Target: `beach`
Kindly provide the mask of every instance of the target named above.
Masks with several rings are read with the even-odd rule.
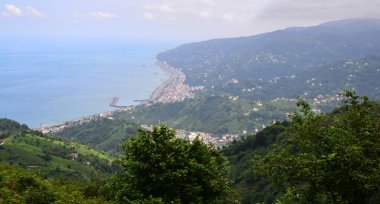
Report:
[[[198,91],[203,89],[203,87],[191,87],[187,84],[185,84],[186,78],[185,74],[178,69],[176,69],[165,62],[161,61],[157,61],[156,64],[164,71],[170,75],[169,79],[165,80],[159,87],[154,90],[149,99],[149,102],[154,103],[170,103],[182,101],[187,98],[194,98],[194,92]]]

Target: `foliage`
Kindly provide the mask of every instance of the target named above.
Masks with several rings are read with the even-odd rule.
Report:
[[[8,131],[9,132],[24,132],[28,130],[28,128],[25,124],[21,124],[15,121],[4,118],[0,118],[0,132]]]
[[[4,118],[0,118],[0,141],[8,138],[11,137],[17,133],[31,133],[37,135],[42,136],[42,133],[39,131],[29,129],[27,125],[18,123],[18,122],[8,119]]]
[[[214,96],[207,96],[196,99],[191,99],[180,102],[168,104],[154,104],[148,108],[142,107],[138,107],[133,111],[125,113],[121,113],[115,117],[134,122],[152,125],[162,123],[167,124],[175,128],[191,131],[199,131],[211,133],[216,135],[231,134],[242,134],[244,130],[248,132],[253,132],[257,129],[261,129],[263,124],[268,124],[276,120],[283,120],[287,118],[285,112],[291,112],[295,107],[293,103],[287,102],[281,102],[261,101],[261,106],[257,105],[260,101],[235,100],[228,97]]]
[[[360,97],[351,92],[345,91],[347,99],[344,106],[330,114],[316,114],[312,112],[310,106],[304,101],[300,100],[297,105],[301,107],[300,112],[295,112],[291,117],[291,125],[287,131],[290,136],[285,144],[277,144],[264,156],[256,158],[255,165],[255,174],[265,176],[284,193],[283,201],[293,202],[298,201],[303,203],[307,202],[324,203],[328,202],[337,203],[378,203],[380,198],[380,119],[379,104],[369,101],[367,97]]]
[[[124,155],[118,162],[124,170],[115,176],[109,185],[111,197],[121,202],[152,203],[168,203],[172,202],[177,203],[209,203],[226,201],[230,193],[230,189],[226,174],[228,169],[226,160],[218,150],[211,146],[206,145],[198,139],[194,140],[190,145],[187,141],[175,137],[175,131],[163,125],[159,127],[154,127],[152,132],[140,130],[138,136],[131,138],[123,144]]]
[[[9,136],[0,147],[0,163],[7,164],[20,167],[29,170],[27,171],[37,172],[45,177],[62,178],[70,179],[83,182],[88,182],[94,180],[104,179],[116,171],[117,167],[111,164],[112,161],[105,155],[92,149],[74,142],[65,141],[61,139],[53,138],[41,135],[35,135],[33,131],[27,128],[22,129],[22,132],[15,132],[16,130],[6,126],[5,130],[10,133]],[[16,121],[6,120],[8,124],[13,124],[14,128],[18,126]],[[4,119],[2,124],[6,123]],[[29,193],[33,193],[32,189]]]
[[[55,203],[59,204],[74,203],[109,203],[100,196],[96,197],[88,197],[84,196],[84,190],[87,186],[82,183],[59,180],[52,180],[44,179],[39,176],[30,173],[18,168],[7,165],[0,164],[0,203],[23,203],[34,204]]]
[[[286,121],[283,122],[277,122],[259,132],[255,135],[246,136],[234,141],[229,145],[223,149],[223,153],[228,159],[231,164],[229,178],[232,182],[233,190],[239,195],[241,204],[259,203],[263,202],[268,203],[273,203],[279,193],[266,179],[260,178],[255,178],[252,172],[255,164],[252,161],[255,156],[270,151],[272,144],[279,144],[283,143],[283,135],[286,129],[290,124]]]
[[[115,155],[120,154],[121,150],[118,145],[130,137],[137,134],[138,126],[134,124],[118,119],[113,120],[105,118],[100,118],[96,120],[66,128],[61,131],[53,134],[58,137],[75,141],[85,144],[100,151],[106,152],[110,155]]]

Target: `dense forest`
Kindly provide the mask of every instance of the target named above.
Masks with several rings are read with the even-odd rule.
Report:
[[[223,150],[231,163],[230,177],[235,190],[242,198],[242,203],[274,202],[289,203],[375,203],[379,202],[380,196],[379,174],[380,170],[379,162],[380,148],[380,105],[363,97],[356,96],[350,92],[346,92],[347,98],[342,106],[327,114],[316,114],[311,111],[309,104],[301,100],[297,104],[300,110],[292,114],[290,121],[274,124],[255,135],[242,138]]]

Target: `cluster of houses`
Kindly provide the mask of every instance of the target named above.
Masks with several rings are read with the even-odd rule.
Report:
[[[160,87],[152,94],[150,101],[152,103],[171,103],[175,102],[182,101],[187,98],[193,98],[194,96],[194,92],[197,91],[204,89],[204,87],[203,86],[191,87],[189,85],[185,84],[186,77],[185,76],[181,71],[176,69],[170,68],[169,70],[170,76],[171,74],[170,79],[169,79]]]
[[[122,111],[120,110],[116,110],[118,111],[113,111],[105,112],[98,114],[87,116],[77,119],[75,119],[58,124],[54,124],[40,125],[40,126],[37,130],[41,131],[43,134],[54,133],[61,131],[66,128],[69,127],[71,127],[89,122],[97,120],[101,118],[107,118],[113,120],[113,114],[116,112]]]
[[[212,134],[203,132],[185,131],[187,130],[176,129],[176,135],[178,138],[182,138],[187,140],[191,142],[197,138],[198,138],[207,144],[211,144],[217,147],[226,145],[237,139],[239,135],[235,134],[227,134],[223,135],[220,137],[215,136]],[[147,125],[141,125],[141,128],[151,131],[153,130],[153,126]]]

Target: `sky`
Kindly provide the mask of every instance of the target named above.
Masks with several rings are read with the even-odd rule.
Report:
[[[296,26],[310,26],[333,20],[352,18],[380,18],[380,0],[0,0],[0,36],[17,37],[23,38],[30,37],[46,38],[50,37],[63,38],[100,38],[147,39],[207,40],[205,39],[245,36]]]

